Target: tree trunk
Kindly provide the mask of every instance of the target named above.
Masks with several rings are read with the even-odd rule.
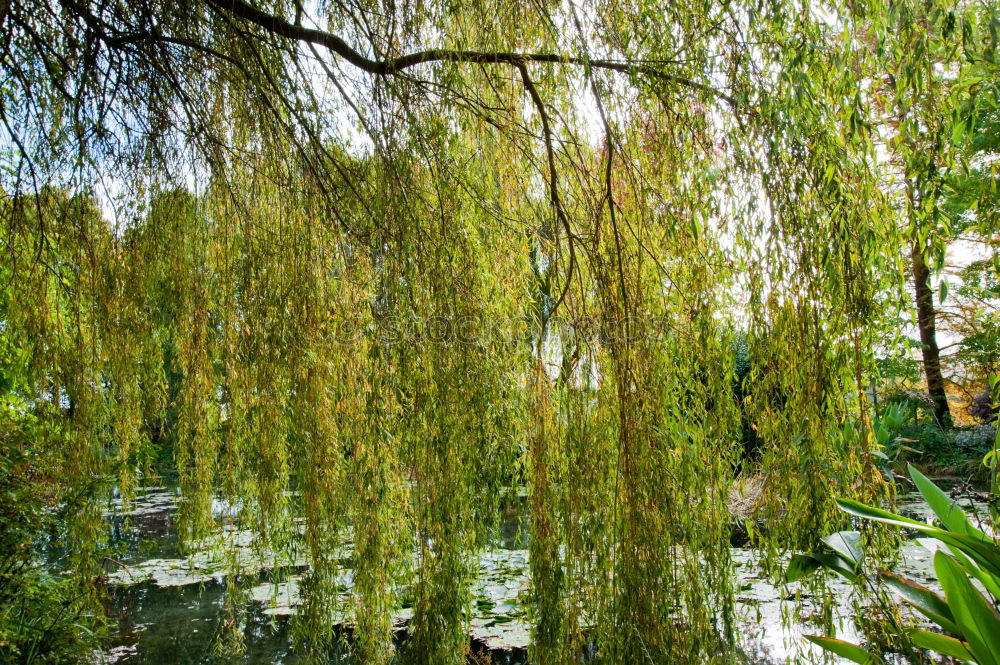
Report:
[[[930,283],[930,273],[926,263],[922,248],[915,244],[911,252],[912,266],[916,297],[917,323],[922,349],[923,363],[928,393],[934,404],[935,416],[940,426],[945,427],[951,425],[951,416],[945,389],[945,384],[941,369],[940,353],[936,338],[936,312],[934,306],[932,289]]]

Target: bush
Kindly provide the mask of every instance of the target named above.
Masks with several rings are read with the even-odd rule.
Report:
[[[903,439],[909,440],[908,445],[917,450],[931,461],[937,464],[952,464],[963,460],[967,455],[956,446],[954,438],[955,434],[953,430],[943,430],[934,423],[924,422],[908,422],[899,428],[899,436]]]

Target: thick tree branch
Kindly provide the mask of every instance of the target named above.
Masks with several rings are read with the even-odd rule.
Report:
[[[328,32],[293,24],[281,17],[269,14],[242,0],[207,0],[215,7],[285,38],[322,46],[343,58],[357,68],[378,76],[393,75],[420,64],[434,62],[449,62],[479,64],[505,64],[515,66],[530,62],[576,65],[633,74],[641,74],[672,82],[712,95],[734,107],[738,105],[735,98],[713,87],[659,70],[650,63],[636,63],[571,56],[567,54],[499,52],[441,49],[429,49],[408,54],[392,59],[376,60],[365,57],[340,37]]]

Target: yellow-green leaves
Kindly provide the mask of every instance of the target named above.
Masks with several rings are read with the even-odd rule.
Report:
[[[697,662],[728,655],[735,643],[729,538],[732,486],[760,486],[749,519],[767,524],[753,535],[771,569],[786,547],[815,545],[819,536],[844,528],[832,494],[873,501],[885,495],[870,449],[890,431],[871,427],[868,392],[876,350],[891,329],[902,287],[899,247],[942,248],[934,228],[934,140],[963,137],[960,113],[948,127],[927,122],[937,83],[930,58],[967,30],[961,12],[933,16],[941,34],[921,35],[920,7],[908,1],[818,14],[782,0],[747,7],[659,2],[374,2],[318,5],[322,16],[297,15],[281,2],[63,3],[56,19],[44,0],[11,3],[4,98],[0,111],[23,140],[35,175],[82,188],[110,173],[125,192],[121,225],[40,199],[43,218],[32,219],[23,181],[3,181],[22,210],[7,227],[18,309],[8,324],[33,347],[34,399],[73,431],[64,470],[67,483],[101,472],[109,439],[120,440],[123,486],[148,422],[181,477],[181,530],[193,538],[245,526],[277,562],[304,551],[310,563],[299,644],[318,659],[328,640],[340,562],[328,554],[349,539],[355,650],[360,660],[378,665],[394,657],[391,610],[407,597],[415,612],[404,658],[439,665],[464,659],[473,554],[487,544],[512,488],[529,487],[536,653],[549,664],[571,662],[592,639],[606,663]],[[899,129],[886,141],[927,184],[904,229],[883,178],[882,129]],[[843,532],[801,569],[827,564],[852,580],[858,575],[858,540]],[[47,44],[82,70],[52,71]],[[964,547],[971,533],[952,533],[948,544]],[[160,33],[136,32],[154,16]],[[80,534],[95,532],[92,508]]]

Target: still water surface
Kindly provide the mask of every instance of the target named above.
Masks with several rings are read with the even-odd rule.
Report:
[[[117,619],[116,647],[100,657],[105,661],[135,665],[194,665],[215,663],[213,647],[220,629],[227,592],[224,569],[217,552],[181,557],[173,525],[178,491],[171,486],[144,490],[125,515],[119,506],[109,511],[118,562],[109,564],[111,614]],[[476,599],[471,633],[476,647],[490,650],[496,663],[521,663],[530,632],[522,602],[528,585],[527,526],[516,510],[505,515],[493,546],[480,557],[481,572],[474,588]],[[301,662],[291,647],[289,619],[297,603],[297,574],[302,572],[300,560],[276,572],[250,550],[248,533],[231,531],[226,540],[240,555],[248,574],[240,583],[250,593],[244,605],[246,654],[240,661],[246,665],[293,664]],[[732,548],[738,579],[738,613],[745,646],[762,662],[795,662],[807,646],[800,634],[817,630],[807,622],[810,608],[807,602],[801,623],[784,627],[780,615],[790,607],[791,597],[759,576],[749,550]],[[904,546],[898,571],[928,586],[934,586],[930,552],[913,542]],[[835,606],[842,607],[840,637],[857,639],[847,609],[850,587],[834,580]],[[917,496],[902,497],[900,510],[919,519],[929,518],[930,510]],[[352,663],[348,654],[331,653],[331,662]],[[402,609],[398,618],[400,625],[410,617],[410,610]],[[227,512],[227,506],[219,501],[215,509],[221,516]],[[968,509],[982,511],[984,507],[965,500]],[[350,589],[350,571],[345,569],[344,589]]]

